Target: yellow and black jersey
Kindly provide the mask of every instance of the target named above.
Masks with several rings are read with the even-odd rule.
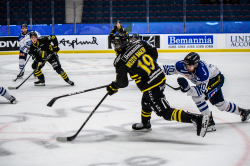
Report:
[[[129,35],[125,28],[122,26],[119,28],[115,25],[114,29],[112,29],[110,34],[111,40],[113,38],[115,33],[117,32],[118,33],[125,34],[127,38],[128,39],[129,39]]]
[[[129,44],[129,46],[125,48],[122,52],[119,53],[114,62],[114,65],[116,69],[116,74],[117,74],[116,78],[115,85],[118,88],[123,88],[127,86],[128,84],[128,80],[127,73],[129,73],[130,77],[135,81],[139,89],[143,92],[147,91],[159,85],[164,82],[165,78],[165,73],[164,75],[163,71],[156,62],[156,60],[158,57],[157,49],[151,45],[150,45],[143,41],[138,40]]]
[[[58,41],[56,37],[57,36],[51,35],[50,36],[41,38],[42,39],[37,39],[37,42],[36,43],[32,43],[30,47],[30,52],[33,57],[34,57],[36,61],[40,62],[44,61],[41,59],[43,58],[39,56],[39,52],[40,50],[45,51],[48,55],[54,53],[54,52],[58,52],[60,50],[58,46]]]

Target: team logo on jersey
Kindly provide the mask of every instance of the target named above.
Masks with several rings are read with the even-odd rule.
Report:
[[[210,92],[209,93],[208,95],[210,99],[217,91],[217,88],[216,88]]]
[[[203,67],[202,69],[204,72],[205,77],[207,74],[205,70],[204,69]]]

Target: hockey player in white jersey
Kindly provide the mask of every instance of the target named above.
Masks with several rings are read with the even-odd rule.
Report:
[[[27,24],[22,24],[21,27],[22,33],[19,35],[18,40],[20,52],[19,55],[19,66],[20,72],[17,76],[17,78],[22,78],[24,74],[25,71],[24,66],[25,62],[27,58],[27,56],[29,53],[30,46],[32,43],[32,41],[30,39],[30,35],[29,35],[31,31],[27,29]],[[41,36],[38,32],[34,31],[37,33],[38,38],[42,37]]]
[[[192,96],[192,98],[199,110],[203,115],[210,115],[210,119],[207,131],[216,131],[215,126],[212,115],[206,102],[206,100],[209,100],[211,104],[216,106],[220,111],[224,111],[238,115],[240,115],[243,122],[249,119],[250,115],[249,114],[250,110],[241,108],[235,104],[224,99],[221,87],[223,86],[224,82],[224,76],[217,67],[211,64],[208,65],[206,62],[200,60],[200,56],[195,52],[191,52],[183,60],[179,61],[174,65],[163,65],[164,71],[166,75],[180,74],[188,78],[188,79],[197,86],[190,86],[187,80],[183,77],[178,77],[177,81],[181,88],[181,92],[187,93],[188,96]]]
[[[17,102],[15,97],[9,94],[7,90],[3,87],[0,87],[0,95],[4,97],[8,100],[9,100],[11,104],[16,104]]]

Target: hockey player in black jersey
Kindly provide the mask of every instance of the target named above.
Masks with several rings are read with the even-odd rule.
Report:
[[[121,25],[121,21],[119,20],[117,20],[116,22],[116,26],[115,24],[114,29],[112,29],[110,34],[110,38],[113,42],[114,36],[114,35],[116,32],[124,35],[124,37],[125,35],[128,40],[129,38],[128,32],[126,32],[126,29]]]
[[[56,36],[52,35],[48,37],[44,37],[40,39],[37,39],[37,34],[33,32],[30,32],[30,37],[32,41],[32,43],[30,47],[30,52],[31,54],[34,58],[35,59],[31,67],[35,70],[35,74],[37,78],[38,76],[39,81],[35,82],[35,86],[45,86],[45,78],[41,70],[42,66],[43,68],[42,62],[46,61],[50,63],[55,71],[59,74],[60,74],[64,81],[73,86],[74,84],[68,77],[64,70],[61,67],[61,66],[57,52],[60,50],[58,46],[58,42]]]
[[[197,135],[204,137],[207,129],[207,125],[209,118],[207,115],[203,115],[191,113],[173,108],[171,108],[163,93],[165,86],[165,81],[166,77],[162,70],[155,61],[158,56],[157,49],[151,45],[139,40],[132,42],[128,42],[124,36],[117,34],[114,39],[114,46],[117,56],[114,61],[114,66],[116,70],[116,81],[114,81],[106,88],[110,96],[117,92],[119,88],[124,88],[128,86],[128,81],[127,72],[130,76],[135,81],[138,87],[143,94],[141,102],[142,109],[141,114],[141,123],[136,123],[131,126],[135,130],[143,131],[147,131],[151,130],[151,126],[150,122],[152,110],[159,116],[167,120],[189,123],[194,123],[197,127]]]

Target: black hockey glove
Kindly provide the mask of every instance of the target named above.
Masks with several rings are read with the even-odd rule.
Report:
[[[183,92],[187,92],[190,88],[190,86],[188,82],[185,78],[181,77],[178,77],[177,80],[178,84],[180,85],[182,93]]]
[[[111,84],[106,87],[108,88],[106,88],[109,95],[112,95],[117,92],[119,88],[116,88],[113,81],[112,83],[111,83]]]

